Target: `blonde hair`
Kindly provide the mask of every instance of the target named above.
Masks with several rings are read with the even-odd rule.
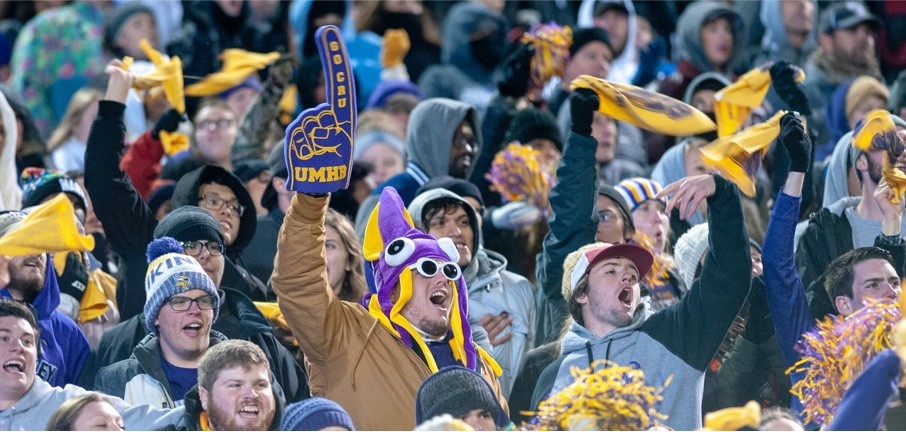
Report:
[[[48,142],[48,151],[52,152],[62,145],[72,137],[82,117],[89,106],[98,102],[101,98],[102,94],[99,90],[91,88],[83,88],[75,93],[72,97],[68,105],[65,113],[60,123],[53,132]]]
[[[332,208],[328,208],[324,225],[335,229],[347,253],[346,270],[341,289],[337,296],[342,300],[358,303],[368,291],[364,273],[364,256],[353,226],[348,218]]]

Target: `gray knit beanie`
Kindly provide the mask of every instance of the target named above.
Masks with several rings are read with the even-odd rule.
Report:
[[[703,223],[695,226],[690,229],[678,240],[674,250],[674,259],[678,270],[683,281],[687,287],[691,288],[695,275],[696,270],[709,245],[708,241],[709,229],[708,223]]]
[[[442,369],[427,378],[420,387],[416,399],[416,423],[420,424],[442,414],[449,414],[457,418],[461,417],[476,409],[486,410],[494,415],[496,425],[501,428],[509,424],[510,420],[499,404],[495,395],[490,386],[481,375],[463,367],[457,366],[450,366]]]

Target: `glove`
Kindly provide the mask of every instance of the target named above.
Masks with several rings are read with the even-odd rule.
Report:
[[[790,158],[790,171],[806,173],[811,163],[811,141],[809,135],[805,130],[801,121],[794,113],[788,111],[781,119],[780,141],[786,150]]]
[[[167,111],[159,118],[151,132],[151,137],[160,142],[160,134],[163,130],[171,133],[177,130],[184,116],[174,109],[171,109]]]
[[[286,184],[287,190],[314,195],[326,194],[348,187],[352,165],[353,139],[356,123],[356,93],[352,67],[339,28],[329,25],[318,29],[315,38],[325,76],[326,102],[302,112],[286,129],[284,155],[289,175]]]
[[[590,89],[580,88],[575,90],[574,94],[571,96],[570,109],[572,125],[571,130],[579,135],[590,136],[592,131],[593,113],[598,110],[600,103],[599,98],[595,92]]]
[[[62,273],[58,279],[59,288],[61,293],[72,296],[77,302],[81,301],[88,283],[88,271],[85,266],[80,252],[69,252],[66,257],[65,266]]]
[[[403,29],[389,29],[385,31],[383,38],[383,48],[381,52],[381,63],[383,68],[390,68],[398,65],[402,63],[411,46],[408,33]]]
[[[632,85],[640,87],[644,87],[653,81],[657,76],[658,67],[666,51],[666,44],[663,38],[658,36],[651,41],[646,47],[639,52],[639,67],[635,75],[632,80]]]
[[[772,85],[782,100],[786,102],[791,110],[795,111],[807,116],[812,114],[808,99],[801,87],[794,81],[798,72],[797,68],[786,62],[780,61],[773,64],[770,70]]]
[[[534,48],[532,44],[522,44],[502,63],[501,68],[503,77],[497,86],[500,94],[507,97],[518,98],[524,96],[527,92],[530,81],[531,63],[534,53]]]

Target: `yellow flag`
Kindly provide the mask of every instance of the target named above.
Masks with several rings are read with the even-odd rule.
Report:
[[[894,160],[903,150],[903,144],[896,132],[896,127],[889,112],[883,109],[876,109],[868,113],[866,117],[857,124],[853,132],[852,145],[856,148],[864,152],[886,150],[893,155]]]
[[[14,256],[28,255],[74,251],[88,251],[94,248],[95,243],[93,236],[80,234],[72,204],[62,193],[37,207],[24,218],[19,226],[0,238],[0,254]]]
[[[765,122],[750,127],[732,136],[720,138],[702,148],[703,161],[708,165],[717,168],[723,176],[737,185],[743,193],[751,197],[755,196],[755,175],[768,148],[780,131],[780,119],[787,111],[778,111],[774,116]]]
[[[208,96],[217,95],[239,84],[257,71],[263,69],[281,57],[278,51],[264,54],[251,52],[239,49],[228,49],[223,51],[220,57],[223,62],[222,70],[209,75],[202,80],[186,87],[186,94],[192,96]]]
[[[147,90],[161,86],[167,99],[175,110],[182,114],[185,113],[185,98],[182,63],[178,56],[174,56],[166,60],[163,54],[151,47],[147,40],[143,39],[139,42],[141,48],[155,66],[155,70],[143,75],[135,77],[133,88],[140,90]],[[126,57],[124,61],[124,69],[128,69],[133,59]]]
[[[599,112],[620,121],[624,121],[645,129],[662,134],[677,136],[694,135],[715,130],[717,126],[705,114],[691,106],[662,94],[629,85],[615,83],[583,74],[571,82],[570,89],[587,88],[596,92],[600,99]]]
[[[906,192],[906,174],[901,169],[897,167],[891,162],[889,157],[883,157],[883,168],[882,175],[883,179],[887,181],[888,185],[891,187],[893,194],[891,201],[894,204],[899,204],[901,198]]]
[[[184,134],[177,132],[172,133],[164,130],[159,133],[161,143],[165,153],[169,156],[172,156],[181,152],[188,150],[190,146],[189,138]]]
[[[737,132],[748,119],[753,109],[761,105],[772,83],[770,73],[771,63],[751,70],[737,79],[734,83],[718,91],[714,96],[715,115],[717,120],[718,132],[719,137],[729,136]],[[801,82],[805,77],[804,72],[797,68],[795,82]]]

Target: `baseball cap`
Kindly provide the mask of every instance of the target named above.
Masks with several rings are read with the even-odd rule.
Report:
[[[869,12],[865,5],[860,2],[854,1],[846,1],[846,2],[835,4],[827,8],[821,15],[819,27],[822,33],[831,33],[837,30],[850,28],[864,22],[869,24],[873,29],[877,30],[881,24],[880,20],[874,15]]]
[[[570,288],[575,291],[576,286],[581,279],[595,264],[609,258],[623,257],[630,260],[636,267],[639,273],[639,278],[643,279],[652,266],[654,259],[653,255],[647,250],[637,245],[631,244],[614,244],[604,243],[599,247],[588,251],[579,259],[570,276]]]

